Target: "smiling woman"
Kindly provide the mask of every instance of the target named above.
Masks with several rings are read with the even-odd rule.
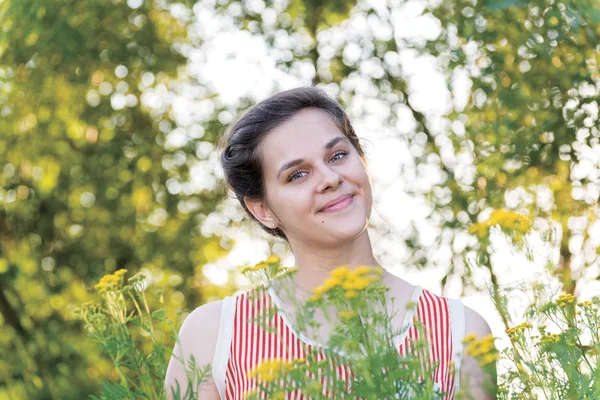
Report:
[[[295,186],[307,180],[308,169],[315,160],[299,157],[301,146],[313,146],[304,153],[312,157],[316,155],[314,147],[319,147],[318,154],[322,157],[330,155],[329,165],[344,165],[346,157],[351,156],[357,161],[366,162],[359,140],[345,112],[331,99],[321,91],[315,88],[301,88],[275,95],[251,109],[232,126],[222,145],[226,147],[222,154],[221,161],[228,184],[250,217],[257,221],[264,230],[287,241],[291,244],[282,219],[259,220],[264,214],[258,210],[250,211],[254,204],[264,204],[263,200],[270,194],[282,189],[288,189],[287,194],[307,192],[304,188]],[[285,187],[290,184],[297,189]],[[294,136],[288,137],[288,132]],[[271,214],[276,212],[273,208]]]
[[[319,340],[295,328],[292,320],[285,318],[295,303],[305,303],[315,288],[320,287],[337,267],[344,265],[353,270],[365,265],[383,270],[373,254],[368,228],[373,201],[372,187],[366,159],[358,138],[346,114],[337,103],[316,87],[305,87],[279,93],[254,106],[233,125],[223,140],[222,164],[228,184],[245,211],[265,231],[286,241],[294,255],[296,272],[291,287],[273,286],[270,290],[245,293],[199,307],[184,322],[166,377],[167,388],[175,387],[177,382],[185,386],[184,362],[192,356],[199,365],[212,364],[212,379],[203,385],[200,398],[240,399],[258,383],[250,372],[263,362],[275,358],[290,361],[303,357],[303,346],[318,345]],[[404,338],[393,343],[402,355],[409,349],[408,341],[418,336],[416,326],[423,326],[435,366],[435,387],[449,399],[454,399],[459,387],[460,376],[469,378],[471,385],[470,394],[478,399],[492,398],[483,392],[484,372],[468,355],[463,358],[462,341],[467,331],[481,337],[490,334],[490,328],[482,317],[458,301],[441,297],[390,274],[383,274],[382,282],[389,290],[385,294],[394,314],[392,326],[398,329],[410,326]],[[261,329],[249,318],[265,308],[275,308],[272,330]],[[335,321],[320,320],[325,335],[332,332]],[[417,304],[413,312],[406,309],[409,304]],[[293,299],[283,297],[291,288]],[[288,398],[296,398],[291,392]]]

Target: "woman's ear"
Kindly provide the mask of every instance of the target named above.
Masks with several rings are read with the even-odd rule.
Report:
[[[245,196],[244,198],[244,202],[249,211],[253,214],[255,218],[268,228],[273,228],[273,224],[277,222],[274,219],[266,206],[262,200],[252,200]]]

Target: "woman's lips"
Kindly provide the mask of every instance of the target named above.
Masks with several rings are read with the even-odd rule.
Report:
[[[351,196],[347,197],[341,201],[331,206],[320,211],[320,212],[324,213],[338,211],[344,209],[350,205],[353,201],[354,196]]]

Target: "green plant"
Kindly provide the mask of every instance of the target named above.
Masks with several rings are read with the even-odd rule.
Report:
[[[151,312],[146,296],[146,277],[140,273],[125,281],[126,270],[122,269],[112,274],[104,276],[95,287],[101,298],[99,302],[85,304],[76,311],[85,324],[87,332],[98,345],[99,351],[112,361],[115,373],[115,380],[102,382],[103,391],[99,397],[92,396],[93,399],[107,400],[112,399],[165,399],[164,378],[167,364],[170,357],[173,342],[177,340],[178,323],[167,318],[167,311],[164,307]],[[205,379],[209,371],[209,366],[197,366],[192,357],[186,367],[188,379],[187,392],[181,393],[178,387],[172,398],[193,400],[198,397],[194,389]]]
[[[305,358],[292,360],[267,360],[250,372],[250,378],[257,378],[260,384],[246,398],[283,398],[290,393],[299,392],[314,399],[347,396],[366,399],[395,398],[430,399],[443,398],[443,394],[433,388],[432,372],[436,366],[421,362],[428,359],[428,347],[425,341],[418,340],[411,344],[418,351],[401,357],[393,343],[393,338],[403,332],[393,329],[386,301],[387,287],[381,284],[378,270],[368,267],[359,267],[353,270],[341,266],[334,271],[326,282],[315,290],[312,297],[304,304],[295,303],[295,327],[304,332],[311,331],[318,335],[321,327],[316,314],[323,316],[333,327],[323,342],[325,348],[306,348]],[[491,373],[495,364],[499,364],[498,399],[572,399],[583,400],[600,398],[600,336],[599,298],[578,302],[574,296],[567,294],[551,297],[543,284],[535,284],[533,288],[534,298],[522,317],[522,322],[506,330],[511,346],[500,351],[496,349],[494,337],[475,338],[471,333],[464,338],[465,353],[476,359],[485,370]],[[102,383],[103,391],[98,399],[165,399],[163,383],[168,360],[179,324],[169,319],[164,308],[151,311],[146,300],[146,286],[144,275],[136,275],[125,282],[125,270],[104,277],[96,287],[101,299],[99,303],[82,305],[78,313],[86,323],[86,328],[103,354],[112,360],[115,370],[114,380]],[[271,256],[267,260],[245,270],[253,280],[262,282],[263,288],[293,279],[296,270],[281,268],[279,257]],[[192,357],[186,365],[188,384],[186,393],[174,392],[171,397],[194,400],[198,397],[195,388],[208,377],[210,366],[198,366]],[[505,305],[513,293],[505,289],[496,296]],[[468,384],[454,398],[468,398]],[[330,382],[327,393],[323,393],[322,380]],[[339,377],[340,367],[348,371],[346,378]],[[166,344],[169,333],[173,340]]]
[[[284,294],[294,305],[295,327],[302,332],[312,332],[322,338],[323,348],[317,346],[305,347],[305,358],[293,360],[266,360],[249,374],[258,379],[258,386],[248,394],[248,399],[269,398],[285,398],[287,394],[298,393],[314,399],[347,397],[367,399],[396,398],[429,399],[444,398],[445,394],[436,389],[433,377],[436,364],[421,361],[429,359],[429,349],[423,325],[416,325],[420,335],[410,345],[415,351],[401,357],[394,343],[394,337],[401,335],[404,331],[392,327],[386,293],[389,289],[380,282],[380,270],[363,265],[352,270],[343,266],[333,271],[329,279],[316,289],[312,297],[305,304],[298,304],[289,292]],[[296,273],[296,269],[280,269],[278,257],[272,256],[265,261],[245,270],[253,280],[266,282],[266,286],[275,285],[287,288],[293,287],[291,280]],[[320,335],[321,318],[315,318],[318,314],[334,327],[328,335]],[[322,382],[331,382],[324,392]],[[340,369],[345,370],[345,379],[341,376]]]
[[[577,302],[575,295],[563,294],[552,300],[548,300],[547,290],[541,285],[534,285],[533,290],[536,299],[528,306],[524,316],[525,321],[507,330],[511,346],[501,352],[501,360],[506,362],[506,369],[500,377],[499,391],[502,398],[535,399],[600,399],[600,374],[599,365],[600,341],[600,316],[598,312],[599,298]]]

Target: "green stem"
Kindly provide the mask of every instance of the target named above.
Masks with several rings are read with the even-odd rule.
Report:
[[[153,332],[154,334],[152,319],[148,304],[146,298],[145,294],[146,293],[142,292],[142,297],[145,309],[148,315],[149,324],[151,336],[153,336]]]
[[[115,366],[120,379],[121,386],[125,389],[130,399],[136,399],[133,395],[130,390],[128,382],[127,377],[120,367],[119,362],[115,357],[108,349],[108,344],[105,341],[101,342],[102,346],[108,354],[112,361],[114,366]]]

